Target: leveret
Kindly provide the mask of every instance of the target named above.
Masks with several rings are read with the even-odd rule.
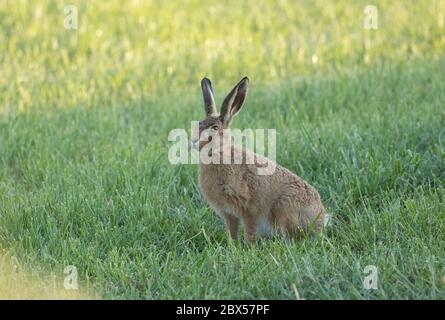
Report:
[[[202,79],[201,84],[206,114],[206,118],[199,122],[199,138],[192,140],[192,145],[207,153],[215,159],[222,159],[222,155],[230,155],[231,160],[207,162],[200,161],[198,178],[200,190],[209,204],[224,221],[232,239],[238,239],[238,231],[240,223],[244,226],[245,241],[252,243],[260,235],[269,235],[279,232],[298,239],[304,235],[319,234],[322,230],[327,215],[317,190],[302,179],[287,169],[278,165],[274,162],[251,151],[231,143],[229,127],[232,120],[240,111],[247,96],[249,81],[246,76],[234,87],[223,101],[220,114],[217,112],[212,84],[210,80],[206,78]],[[262,175],[258,174],[258,169],[269,165],[275,169],[270,174]],[[242,158],[242,162],[234,160]],[[245,161],[252,158],[254,161]]]

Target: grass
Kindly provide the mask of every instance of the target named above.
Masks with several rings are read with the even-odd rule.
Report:
[[[0,164],[0,245],[28,267],[38,271],[40,279],[53,272],[63,277],[64,266],[76,265],[82,287],[94,288],[103,298],[145,299],[188,298],[253,298],[294,299],[298,295],[306,299],[445,299],[445,120],[444,101],[445,48],[444,1],[375,1],[379,11],[378,30],[363,29],[363,10],[368,1],[279,1],[238,1],[162,3],[155,1],[72,1],[79,8],[79,29],[64,30],[63,1],[1,1],[0,6]],[[172,166],[168,161],[168,132],[174,128],[190,128],[190,121],[204,117],[199,81],[205,75],[213,79],[218,102],[242,76],[249,75],[252,85],[246,105],[233,124],[238,128],[277,128],[277,161],[316,186],[336,225],[322,237],[293,244],[281,238],[260,242],[253,248],[229,241],[222,224],[203,201],[196,184],[196,165]],[[379,290],[365,290],[362,284],[366,264],[378,267]]]
[[[89,292],[84,292],[84,289],[76,290],[63,288],[64,279],[54,273],[43,278],[40,271],[30,271],[21,266],[15,257],[3,252],[0,256],[0,270],[2,271],[0,275],[0,299],[4,300],[19,299],[33,300],[38,299],[52,300],[69,299],[98,299],[99,297]]]

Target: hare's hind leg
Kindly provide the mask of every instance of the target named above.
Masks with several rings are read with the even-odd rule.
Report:
[[[325,210],[320,201],[312,203],[312,204],[301,209],[300,211],[302,226],[308,234],[318,235],[322,233],[325,217]]]
[[[302,229],[299,225],[295,215],[290,214],[285,211],[282,211],[276,215],[276,218],[275,223],[278,228],[281,232],[283,234],[290,237],[291,238],[297,239],[297,240],[302,238],[303,234]]]
[[[305,236],[320,234],[323,226],[324,216],[324,208],[318,198],[304,203],[296,203],[291,195],[287,195],[280,198],[273,206],[272,211],[274,218],[276,224],[282,232],[287,234],[294,238],[300,239]]]
[[[304,223],[301,216],[301,210],[295,207],[288,197],[283,197],[277,201],[274,205],[271,210],[274,224],[279,231],[283,234],[291,238],[299,240],[303,237],[304,233]]]

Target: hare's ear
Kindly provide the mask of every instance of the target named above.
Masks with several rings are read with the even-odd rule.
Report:
[[[216,113],[216,107],[213,90],[211,82],[208,78],[203,78],[201,81],[201,86],[204,100],[205,110],[207,116],[215,115]]]
[[[239,113],[247,95],[249,80],[247,77],[244,77],[232,90],[227,96],[224,100],[221,109],[221,119],[225,125],[229,125],[230,121]]]

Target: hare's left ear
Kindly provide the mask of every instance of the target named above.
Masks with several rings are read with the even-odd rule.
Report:
[[[239,113],[247,95],[249,80],[247,77],[244,77],[232,90],[227,96],[224,100],[221,109],[221,119],[225,125],[229,125],[230,121]]]
[[[211,116],[216,114],[216,106],[214,96],[214,94],[211,82],[208,78],[203,78],[201,81],[201,85],[203,96],[205,108],[206,116]]]

